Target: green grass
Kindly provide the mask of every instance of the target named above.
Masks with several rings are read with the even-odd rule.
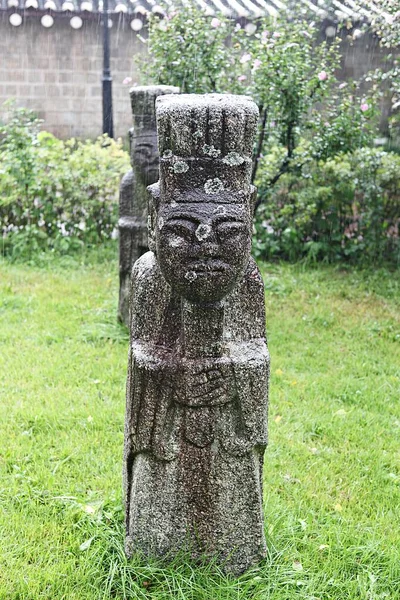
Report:
[[[194,567],[183,557],[167,566],[137,558],[128,564],[122,550],[121,476],[127,343],[127,332],[115,322],[117,297],[117,265],[114,256],[103,262],[88,258],[84,260],[50,259],[35,267],[0,262],[0,600],[84,600],[136,598],[158,600],[379,600],[400,598],[400,278],[398,274],[382,271],[356,272],[323,267],[313,269],[287,265],[265,265],[267,325],[272,362],[270,413],[270,442],[265,461],[265,517],[269,554],[265,562],[236,581],[223,576],[211,563]]]

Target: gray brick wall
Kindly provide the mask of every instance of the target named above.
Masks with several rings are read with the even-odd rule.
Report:
[[[47,29],[42,26],[38,17],[25,17],[22,26],[14,27],[9,24],[7,12],[0,14],[0,104],[11,98],[15,98],[18,105],[34,109],[45,122],[45,129],[62,138],[75,137],[95,137],[102,133],[102,105],[101,86],[102,64],[102,32],[98,19],[84,20],[81,30],[73,30],[69,23],[69,17],[55,15],[53,27]],[[113,94],[115,135],[125,137],[131,124],[129,96],[129,86],[122,83],[127,75],[136,81],[138,76],[133,57],[143,50],[143,44],[129,26],[129,22],[115,19],[111,31],[111,67],[113,79]]]
[[[25,15],[22,26],[14,27],[9,24],[9,14],[0,11],[0,105],[9,98],[16,98],[19,105],[34,109],[45,122],[45,129],[60,137],[95,137],[102,132],[102,107],[101,86],[102,64],[102,29],[97,15],[90,15],[90,19],[85,19],[81,29],[75,30],[69,25],[70,17],[55,14],[53,27],[47,29],[40,25],[40,17]],[[132,77],[133,82],[138,81],[138,73],[133,57],[144,50],[144,45],[129,25],[129,19],[115,16],[111,33],[111,67],[113,78],[114,123],[115,137],[126,136],[131,124],[129,97],[129,86],[122,83],[126,76]],[[353,78],[358,79],[369,70],[382,64],[384,55],[375,37],[367,35],[351,43],[344,39],[341,79]],[[385,98],[381,105],[381,130],[385,132],[391,99]]]

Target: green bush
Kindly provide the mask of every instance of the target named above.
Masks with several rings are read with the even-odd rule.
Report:
[[[146,44],[149,53],[140,60],[140,67],[146,83],[178,85],[184,93],[226,92],[250,95],[258,105],[260,112],[258,139],[254,149],[253,180],[256,176],[260,157],[274,145],[282,148],[281,159],[270,174],[269,185],[272,189],[284,174],[296,171],[301,141],[306,138],[310,142],[301,149],[303,163],[311,158],[326,159],[340,152],[348,152],[368,145],[377,134],[378,116],[375,90],[371,88],[368,93],[355,82],[342,83],[336,78],[341,60],[339,35],[328,43],[319,41],[320,34],[318,26],[294,5],[290,10],[290,17],[284,9],[277,16],[256,19],[250,32],[231,19],[211,17],[199,7],[189,6],[181,0],[177,0],[164,19],[152,14],[147,25],[149,38],[141,40]]]
[[[64,142],[56,138],[51,134],[40,130],[40,123],[29,110],[17,109],[5,125],[0,126],[0,228],[2,235],[2,252],[13,257],[29,256],[40,250],[52,249],[62,253],[76,249],[85,244],[95,244],[115,235],[118,215],[118,189],[120,177],[129,167],[129,157],[120,144],[104,136],[100,137],[94,142],[89,140],[81,142],[74,139]]]
[[[240,57],[241,40],[244,32],[235,25],[235,21],[222,16],[212,17],[206,14],[201,8],[176,0],[175,8],[161,21],[158,15],[150,14],[147,22],[148,38],[140,38],[147,45],[148,55],[138,58],[141,73],[147,82],[179,86],[182,93],[203,93],[232,91],[240,88],[237,78],[240,74],[238,58]]]
[[[273,191],[264,182],[268,182],[273,163],[279,160],[279,150],[275,149],[271,154],[263,159],[258,179],[259,192],[264,201],[259,210],[255,225],[254,251],[256,256],[269,259],[274,257],[292,260],[303,258],[333,262],[339,260],[375,263],[389,261],[395,264],[400,264],[399,228],[400,224],[400,156],[377,149],[363,148],[350,153],[340,154],[325,161],[313,161],[299,167],[297,174],[285,174]]]

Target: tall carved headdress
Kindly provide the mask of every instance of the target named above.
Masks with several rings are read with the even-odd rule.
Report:
[[[236,95],[211,94],[205,95],[190,95],[185,94],[160,96],[156,101],[156,111],[160,165],[160,188],[152,190],[163,203],[186,202],[250,203],[253,189],[251,179],[253,142],[257,127],[259,112],[257,106],[249,97]]]
[[[142,130],[156,129],[155,104],[156,98],[162,95],[169,94],[179,94],[179,88],[173,86],[160,85],[156,86],[135,86],[130,89],[130,95],[133,123],[134,126],[130,133],[133,138],[140,137]]]
[[[135,86],[130,89],[130,96],[133,122],[133,126],[129,131],[130,154],[132,167],[137,179],[137,182],[141,182],[146,186],[155,182],[158,178],[158,154],[156,132],[156,126],[155,103],[157,97],[164,94],[179,94],[179,88],[171,86],[159,85],[161,86]]]

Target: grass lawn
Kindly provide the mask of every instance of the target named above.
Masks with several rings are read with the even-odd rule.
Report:
[[[42,267],[0,264],[0,600],[172,599],[177,600],[375,600],[400,599],[400,275],[383,270],[362,272],[321,267],[313,269],[290,265],[263,266],[266,290],[267,326],[272,362],[270,410],[270,442],[265,461],[265,517],[269,554],[265,562],[236,581],[223,576],[210,564],[194,568],[181,560],[167,567],[137,559],[127,564],[123,554],[121,479],[125,384],[128,335],[116,322],[117,260],[93,261],[89,258],[76,260],[52,260]]]

